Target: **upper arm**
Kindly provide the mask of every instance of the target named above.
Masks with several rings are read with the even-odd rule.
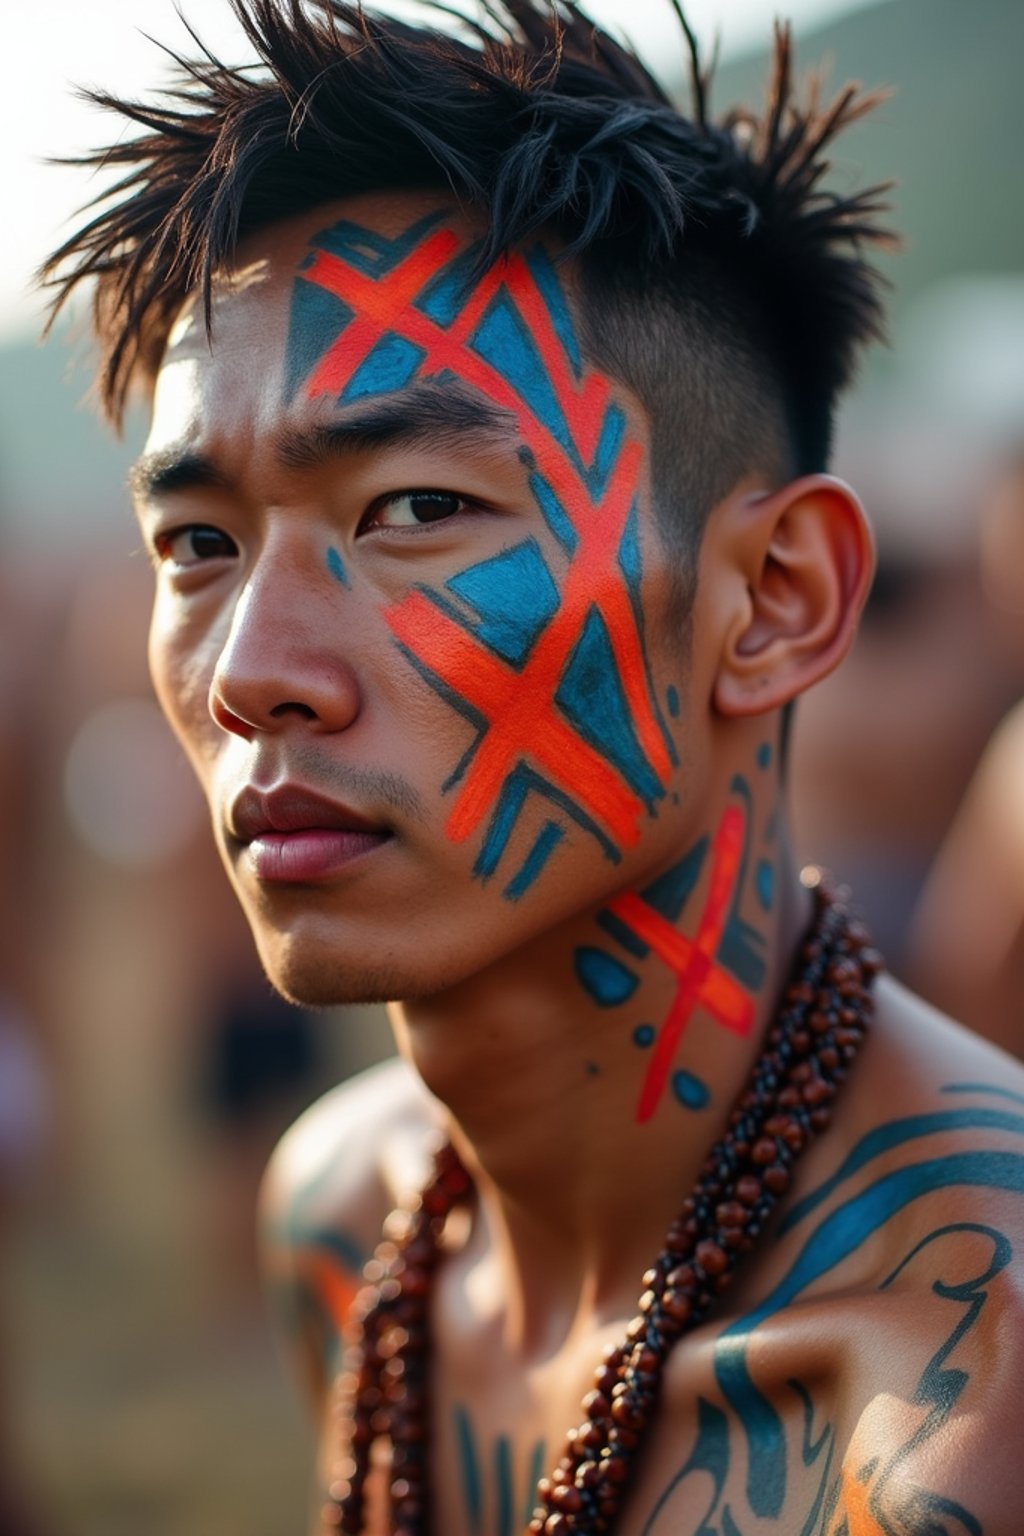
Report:
[[[1020,1054],[1024,1051],[1020,990],[1024,967],[1024,783],[1024,707],[1006,719],[987,750],[928,878],[912,926],[910,964],[912,982],[929,999],[982,1034]]]
[[[339,1366],[346,1316],[361,1282],[361,1271],[379,1239],[382,1222],[395,1200],[386,1172],[389,1138],[420,1121],[419,1096],[403,1063],[389,1062],[324,1095],[285,1134],[271,1158],[262,1185],[259,1209],[261,1259],[272,1319],[287,1356],[320,1420],[326,1407],[330,1383]]]

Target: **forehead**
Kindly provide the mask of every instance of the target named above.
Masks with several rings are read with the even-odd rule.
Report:
[[[485,225],[431,193],[372,194],[325,205],[253,235],[240,246],[233,268],[215,279],[210,338],[197,299],[185,304],[172,330],[158,378],[152,446],[197,432],[199,419],[222,421],[228,432],[237,413],[266,428],[283,413],[330,416],[366,401],[430,384],[475,395],[546,434],[573,455],[589,435],[585,420],[602,416],[610,380],[584,359],[575,274],[570,264],[558,262],[552,243],[539,240],[481,273],[477,256]],[[616,386],[615,395],[625,407],[627,391]]]

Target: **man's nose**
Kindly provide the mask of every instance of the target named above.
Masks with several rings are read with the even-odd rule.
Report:
[[[209,705],[212,718],[225,730],[250,740],[259,733],[277,733],[300,726],[311,734],[327,734],[348,728],[359,714],[360,691],[345,641],[346,627],[338,607],[352,597],[308,572],[265,560],[250,576],[233,611],[230,630],[217,662],[210,689]]]

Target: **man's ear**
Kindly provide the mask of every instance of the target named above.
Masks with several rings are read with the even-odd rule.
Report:
[[[714,703],[721,714],[731,717],[758,714],[779,708],[828,674],[846,654],[853,640],[874,570],[874,543],[863,509],[852,489],[833,477],[820,474],[800,478],[770,495],[726,504],[718,549],[732,565],[737,603],[726,632],[714,689]]]

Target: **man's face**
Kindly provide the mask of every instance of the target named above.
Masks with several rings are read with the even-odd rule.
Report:
[[[645,416],[632,397],[583,357],[566,274],[539,244],[468,283],[475,229],[435,199],[411,195],[351,199],[255,237],[214,295],[212,347],[198,306],[184,308],[159,373],[150,440],[136,477],[140,520],[158,567],[150,659],[159,696],[204,785],[220,850],[274,983],[305,1002],[424,995],[460,981],[582,915],[677,854],[694,812],[681,792],[677,720],[685,681],[672,574],[651,514]],[[687,741],[688,768],[702,755]]]

